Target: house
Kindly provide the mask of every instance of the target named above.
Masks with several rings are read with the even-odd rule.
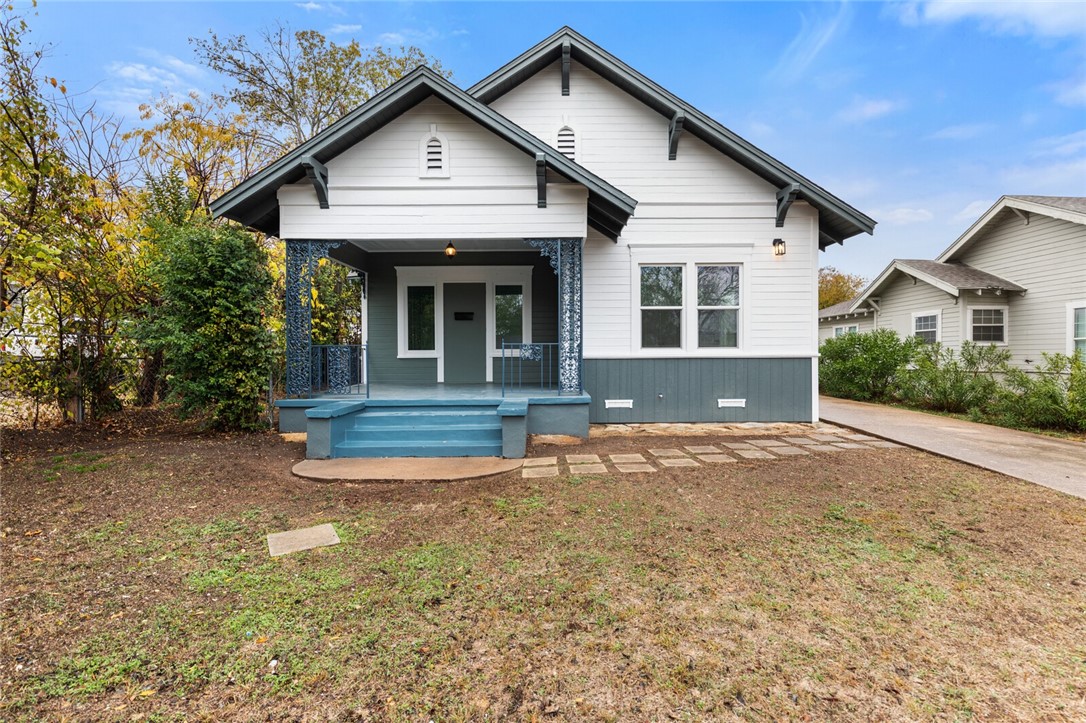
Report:
[[[849,333],[865,333],[875,329],[875,313],[873,309],[865,305],[855,310],[851,308],[856,300],[855,298],[818,310],[819,328],[819,341]]]
[[[1011,363],[1027,371],[1042,360],[1042,353],[1086,353],[1086,197],[1004,196],[934,260],[896,259],[852,301],[820,311],[820,337],[835,336],[837,329],[870,316],[870,328],[892,328],[901,336],[916,336],[958,349],[965,340],[1004,346],[1011,352]]]
[[[308,456],[523,454],[526,433],[587,434],[589,422],[802,421],[817,420],[817,275],[819,250],[874,228],[870,218],[760,150],[569,28],[563,28],[465,91],[424,67],[416,69],[333,125],[212,203],[213,212],[286,241],[288,398],[279,402],[281,428],[308,431]],[[309,273],[324,255],[364,274],[368,338],[362,349],[317,347],[310,342]]]

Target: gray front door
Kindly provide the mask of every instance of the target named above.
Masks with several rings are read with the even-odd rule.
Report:
[[[444,379],[446,383],[485,383],[487,355],[486,322],[486,285],[482,283],[444,283]]]

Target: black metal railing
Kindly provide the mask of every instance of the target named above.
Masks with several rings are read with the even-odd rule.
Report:
[[[530,343],[508,342],[501,342],[502,390],[503,398],[508,391],[537,390],[541,392],[557,392],[559,388],[559,356],[557,343]]]
[[[310,380],[311,394],[360,394],[364,391],[366,398],[370,396],[367,344],[342,344],[340,345],[311,345],[311,365]]]

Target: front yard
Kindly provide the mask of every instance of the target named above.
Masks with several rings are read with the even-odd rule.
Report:
[[[761,719],[1086,718],[1086,502],[912,450],[875,450],[623,475],[523,479],[518,472],[490,479],[444,484],[318,484],[295,478],[288,471],[304,450],[273,435],[213,438],[175,427],[82,434],[4,434],[0,716],[11,719],[111,719],[560,720]],[[335,524],[343,544],[271,560],[264,535],[324,522]],[[644,452],[646,448],[713,442],[654,437],[598,439],[579,449],[536,448],[535,454]]]

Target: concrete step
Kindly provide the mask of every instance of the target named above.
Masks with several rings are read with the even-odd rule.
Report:
[[[436,441],[456,439],[466,441],[501,440],[502,430],[501,423],[496,419],[491,423],[481,423],[446,425],[411,424],[357,426],[346,431],[345,441]]]
[[[431,442],[411,443],[401,442],[391,445],[386,441],[346,441],[336,445],[336,457],[456,457],[487,456],[500,457],[502,453],[502,445],[500,439],[496,442],[438,441]]]

